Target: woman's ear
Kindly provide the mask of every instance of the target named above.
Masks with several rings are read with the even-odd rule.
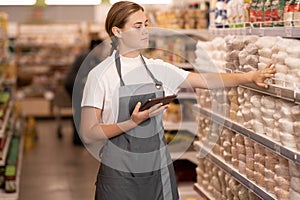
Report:
[[[112,31],[115,36],[119,38],[123,37],[121,35],[122,32],[121,29],[115,26],[113,28],[112,26]]]

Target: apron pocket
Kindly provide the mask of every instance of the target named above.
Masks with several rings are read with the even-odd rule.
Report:
[[[161,177],[160,173],[151,176],[141,177],[111,177],[99,174],[98,173],[96,188],[96,200],[142,200],[140,199],[147,200],[163,200],[163,189],[161,181]]]

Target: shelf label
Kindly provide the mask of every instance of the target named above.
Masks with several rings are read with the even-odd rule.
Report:
[[[285,36],[288,37],[292,37],[292,27],[285,27]]]
[[[274,91],[275,91],[275,95],[278,97],[282,97],[282,90],[279,88],[275,88]]]

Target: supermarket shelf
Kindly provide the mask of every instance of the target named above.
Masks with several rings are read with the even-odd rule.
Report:
[[[2,153],[2,159],[0,159],[0,166],[4,166],[5,164],[8,152],[12,137],[12,132],[10,131],[5,141],[5,145]]]
[[[197,183],[196,182],[193,186],[195,191],[199,194],[202,198],[211,200],[215,200],[215,198],[204,189]]]
[[[299,38],[300,36],[300,27],[246,27],[244,28],[210,28],[209,31],[213,36],[217,36],[236,35],[249,35],[268,36],[277,36],[293,38]]]
[[[266,89],[258,86],[253,83],[248,83],[250,84],[244,84],[239,86],[254,91],[272,96],[286,100],[299,104],[300,104],[300,91],[298,91],[293,89],[285,88],[274,85],[268,85],[270,86]]]
[[[24,143],[24,139],[22,136],[20,137],[19,150],[17,171],[16,180],[16,192],[12,193],[5,193],[5,191],[1,190],[0,191],[0,199],[3,200],[18,200],[19,198],[20,183],[21,173],[22,166],[23,154]]]
[[[203,152],[205,156],[206,154],[206,158],[210,159],[210,160],[229,174],[239,182],[249,189],[254,193],[261,198],[265,200],[273,200],[277,198],[273,195],[269,193],[252,181],[250,180],[244,175],[240,173],[230,165],[225,162],[222,158],[210,152],[199,142],[199,141],[194,143],[195,147],[199,152],[200,154],[200,156]]]
[[[1,124],[0,134],[0,138],[3,138],[5,133],[6,126],[8,122],[12,109],[13,103],[14,102],[10,101],[8,106],[8,110],[7,108],[5,115],[4,120]]]
[[[163,123],[164,125],[164,129],[168,131],[180,130],[187,131],[193,134],[193,135],[197,135],[197,132],[198,126],[197,122],[183,122],[177,123],[165,121]]]
[[[296,151],[296,150],[285,147],[281,144],[277,142],[273,141],[265,135],[260,135],[250,130],[245,128],[241,125],[237,123],[227,119],[222,116],[215,114],[208,110],[200,107],[199,105],[195,105],[193,110],[194,112],[211,118],[214,122],[218,123],[231,130],[239,133],[247,137],[248,137],[274,152],[298,164],[300,164],[300,152]]]

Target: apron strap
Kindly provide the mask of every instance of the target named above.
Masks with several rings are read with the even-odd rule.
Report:
[[[116,51],[115,55],[115,59],[117,71],[120,78],[121,84],[121,86],[125,86],[121,73],[121,67],[120,58],[119,51]]]
[[[152,79],[155,83],[156,88],[159,89],[162,87],[162,82],[156,79],[152,73],[147,66],[145,61],[141,53],[140,55],[141,59],[143,63],[143,64],[145,67],[148,73]]]
[[[161,81],[157,80],[147,66],[145,61],[141,53],[140,55],[141,59],[144,66],[147,72],[150,76],[154,82],[157,89],[160,89],[162,86],[163,85]],[[124,80],[123,80],[121,72],[121,67],[119,51],[116,51],[115,55],[115,59],[117,71],[120,78],[121,86],[125,86]]]

